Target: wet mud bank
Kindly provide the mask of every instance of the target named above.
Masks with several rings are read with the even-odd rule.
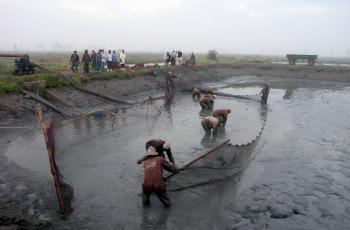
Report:
[[[340,67],[318,66],[293,66],[273,64],[243,64],[198,66],[191,68],[174,68],[175,75],[179,77],[176,83],[177,90],[190,89],[195,85],[205,82],[217,82],[230,77],[237,77],[236,83],[243,83],[255,78],[259,81],[253,83],[256,85],[267,80],[282,79],[301,80],[330,81],[342,83],[350,82],[350,68]],[[114,79],[103,81],[92,81],[82,86],[86,89],[112,96],[124,100],[129,99],[133,100],[135,94],[146,92],[151,95],[164,89],[164,81],[167,71],[163,69],[155,69],[155,76],[140,76],[129,79]],[[72,87],[65,87],[57,89],[51,89],[50,92],[67,102],[70,106],[64,106],[54,101],[50,101],[55,105],[65,111],[70,115],[77,115],[113,103],[103,98],[82,92]],[[32,117],[35,113],[35,101],[23,95],[12,95],[0,96],[0,115],[1,121],[7,121],[12,118],[20,119],[24,117]]]
[[[29,117],[24,120],[15,119],[11,116],[1,120],[2,125],[19,125],[29,127],[25,129],[0,129],[0,181],[1,225],[17,227],[22,223],[34,229],[226,229],[326,229],[332,228],[345,229],[350,223],[350,189],[349,184],[350,144],[347,138],[350,134],[348,118],[350,114],[349,96],[348,73],[334,73],[343,77],[341,82],[330,82],[331,75],[324,81],[304,79],[281,78],[256,72],[259,67],[240,67],[241,73],[231,66],[219,68],[214,67],[210,70],[200,67],[196,70],[176,70],[175,74],[180,78],[176,82],[178,91],[170,111],[164,110],[162,100],[125,108],[117,106],[116,116],[109,113],[101,117],[89,116],[67,120],[56,119],[57,160],[65,182],[74,188],[74,211],[68,221],[61,221],[57,213],[58,209],[45,146],[41,132],[37,127],[30,127],[37,118]],[[165,210],[154,196],[151,201],[152,207],[142,208],[140,195],[143,176],[142,168],[136,162],[144,153],[144,143],[151,138],[162,138],[171,141],[176,163],[180,166],[191,160],[203,151],[231,138],[231,144],[245,144],[256,138],[263,125],[264,129],[258,141],[248,148],[224,149],[218,159],[214,157],[169,181],[169,194],[174,206]],[[272,87],[267,108],[254,101],[219,97],[215,103],[215,108],[232,108],[226,129],[214,138],[205,136],[200,125],[200,107],[184,89],[192,88],[195,83],[202,87],[210,87],[224,93],[241,94],[256,94],[266,80]],[[83,86],[95,90],[105,84],[100,90],[129,100],[162,94],[164,72],[155,77],[141,77],[129,80],[98,82]],[[112,104],[107,101],[78,92],[71,88],[54,90],[74,104],[77,114]],[[222,168],[226,155],[234,159],[230,167]],[[192,186],[196,181],[201,186]]]

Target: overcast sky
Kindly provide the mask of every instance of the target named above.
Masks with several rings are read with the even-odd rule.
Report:
[[[0,50],[25,50],[62,48],[67,49],[79,49],[100,47],[114,49],[124,48],[129,51],[162,51],[176,49],[180,49],[184,51],[205,52],[209,49],[216,49],[220,53],[265,54],[306,53],[314,53],[326,56],[350,56],[350,0],[201,0],[0,0]]]

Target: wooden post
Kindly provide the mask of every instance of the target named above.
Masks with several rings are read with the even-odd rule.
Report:
[[[59,205],[61,215],[62,219],[66,219],[65,212],[64,213],[65,208],[64,205],[63,192],[61,188],[60,176],[59,175],[56,163],[55,164],[54,148],[54,144],[52,124],[52,116],[50,115],[48,126],[45,122],[43,112],[40,104],[37,104],[36,108],[38,113],[39,123],[41,128],[43,132],[44,137],[48,153],[50,164],[51,172],[53,176],[55,185],[55,189]]]
[[[204,154],[201,155],[190,162],[186,164],[182,167],[181,168],[182,170],[186,169],[191,165],[203,158],[213,153],[220,148],[227,144],[231,140],[229,139],[219,145],[213,148]],[[166,179],[169,179],[178,173],[174,173],[166,177]]]

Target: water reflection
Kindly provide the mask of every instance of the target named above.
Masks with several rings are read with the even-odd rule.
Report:
[[[142,221],[141,226],[140,224],[141,229],[168,229],[167,226],[168,218],[170,210],[169,208],[163,209],[154,210],[149,207],[143,207],[142,212]]]
[[[292,97],[293,91],[296,89],[294,88],[290,87],[285,90],[285,95],[284,93],[283,99],[290,99],[291,95]]]

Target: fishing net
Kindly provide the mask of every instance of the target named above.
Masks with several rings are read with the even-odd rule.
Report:
[[[179,191],[200,186],[203,186],[219,182],[231,178],[240,173],[247,163],[250,158],[252,153],[256,147],[265,127],[267,119],[267,115],[266,111],[263,115],[263,122],[260,130],[255,138],[244,144],[238,144],[224,143],[203,154],[199,154],[198,161],[190,162],[186,170],[176,175],[169,175],[168,178],[170,191]]]
[[[62,121],[54,120],[50,134],[54,142],[54,161],[58,176],[58,184],[63,213],[68,216],[74,210],[74,215],[89,215],[98,218],[96,209],[102,210],[104,214],[112,212],[109,207],[136,205],[135,196],[140,190],[143,179],[143,168],[136,164],[137,160],[145,154],[145,143],[152,138],[163,138],[174,143],[175,160],[180,166],[200,156],[216,146],[220,141],[213,140],[214,145],[208,146],[201,142],[200,136],[203,136],[203,131],[200,125],[200,119],[198,115],[199,105],[193,101],[190,95],[185,96],[175,97],[170,111],[165,110],[163,100],[157,100],[134,106],[115,106],[94,110],[76,118]],[[225,144],[217,150],[195,162],[184,171],[169,179],[169,191],[178,191],[183,189],[212,183],[234,176],[241,171],[244,164],[249,158],[251,153],[256,146],[266,122],[266,114],[262,113],[255,118],[262,121],[260,130],[248,140],[243,143],[229,142],[232,144]],[[241,104],[255,108],[258,104],[254,102],[253,104]],[[232,105],[240,109],[239,104]],[[246,114],[250,111],[242,110]]]

